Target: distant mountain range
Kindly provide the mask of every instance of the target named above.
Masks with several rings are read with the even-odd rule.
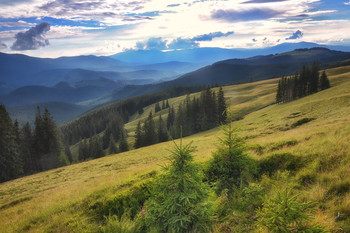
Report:
[[[311,43],[302,42],[300,43],[286,43],[274,47],[262,49],[239,49],[199,48],[187,50],[168,51],[164,52],[147,50],[137,51],[128,51],[108,57],[87,56],[69,57],[63,57],[54,59],[36,58],[23,55],[0,53],[0,103],[4,103],[8,107],[15,108],[16,116],[20,118],[27,118],[26,109],[36,104],[48,103],[62,103],[56,106],[56,112],[60,112],[58,108],[67,109],[67,105],[77,113],[118,100],[163,90],[175,86],[198,86],[212,84],[232,84],[267,79],[291,74],[300,69],[302,65],[318,60],[323,66],[350,59],[350,53],[337,51],[336,50],[350,51],[350,48],[344,47],[324,46]],[[70,119],[60,117],[59,122]],[[19,117],[22,110],[25,117]],[[329,47],[335,50],[332,50],[323,47]],[[204,66],[202,64],[212,64]]]
[[[174,61],[183,62],[195,63],[204,65],[208,65],[221,60],[236,58],[247,58],[259,55],[267,55],[286,52],[302,48],[307,48],[320,47],[340,51],[350,52],[350,47],[340,46],[321,45],[319,44],[307,42],[300,42],[298,43],[284,43],[272,47],[255,49],[234,49],[212,48],[195,48],[189,49],[168,51],[150,50],[130,50],[110,56],[110,58],[116,59],[123,62],[134,64],[142,64],[161,63]]]
[[[301,49],[279,54],[262,56],[257,56],[245,59],[231,59],[220,61],[192,72],[186,74],[176,79],[158,84],[137,85],[127,86],[114,91],[110,94],[99,99],[98,103],[103,103],[131,97],[142,94],[146,94],[162,90],[175,86],[195,86],[217,84],[223,85],[262,80],[294,74],[297,71],[305,64],[309,64],[317,60],[323,68],[335,63],[350,59],[350,52],[346,52],[336,51],[317,47],[319,48]]]

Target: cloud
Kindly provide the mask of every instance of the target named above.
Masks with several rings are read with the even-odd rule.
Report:
[[[168,48],[171,49],[188,49],[195,48],[199,47],[199,44],[191,39],[185,38],[177,38],[172,41],[172,42],[168,44]]]
[[[252,40],[254,43],[257,42],[257,39],[253,38]]]
[[[287,0],[249,0],[251,1],[242,2],[245,3],[267,3],[276,2],[280,2],[289,1]]]
[[[7,48],[7,45],[1,41],[0,42],[0,50],[3,50]]]
[[[344,2],[345,5],[350,5],[350,1],[348,2]]]
[[[7,5],[12,6],[16,5],[20,3],[25,3],[27,4],[33,1],[31,0],[1,0],[0,3],[0,5],[5,5],[5,6]]]
[[[213,38],[222,37],[226,37],[233,34],[234,32],[232,31],[230,31],[226,33],[219,32],[215,32],[207,34],[199,35],[195,37],[192,38],[192,41],[212,41]]]
[[[263,20],[273,18],[282,14],[284,12],[274,10],[269,8],[250,8],[252,9],[240,10],[233,9],[227,10],[215,10],[211,12],[211,18],[214,19],[222,20],[230,22],[241,21],[248,21]]]
[[[182,5],[180,4],[169,4],[171,5],[167,5],[167,7],[176,7]]]
[[[43,37],[44,34],[50,30],[50,24],[46,22],[43,22],[29,29],[29,30],[24,32],[20,32],[15,35],[16,40],[13,44],[11,48],[13,50],[35,50],[41,47],[43,47],[49,45],[49,41]]]
[[[303,37],[303,33],[299,30],[298,30],[294,33],[293,34],[293,35],[285,39],[288,40],[293,40],[298,39]]]
[[[160,37],[156,38],[150,38],[146,41],[142,42],[137,42],[136,45],[137,49],[142,50],[163,50],[167,49],[166,42],[167,44],[167,40],[164,40]]]

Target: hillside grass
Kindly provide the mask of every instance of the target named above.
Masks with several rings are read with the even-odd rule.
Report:
[[[223,87],[234,119],[241,119],[233,123],[241,130],[240,134],[246,139],[250,155],[257,160],[262,160],[274,155],[287,153],[303,163],[292,173],[288,181],[300,194],[302,199],[317,202],[317,208],[315,222],[323,224],[333,232],[350,232],[350,67],[341,67],[326,71],[331,81],[332,88],[289,103],[273,105],[277,79]],[[95,232],[99,230],[100,221],[96,220],[94,215],[90,214],[96,202],[104,202],[134,185],[150,178],[153,171],[158,172],[165,161],[173,142],[166,142],[147,147],[80,163],[21,178],[0,184],[0,232]],[[194,141],[196,161],[204,162],[211,158],[211,154],[216,148],[217,138],[222,135],[221,131],[217,128],[184,138],[184,143]],[[132,116],[134,120],[125,127],[131,132],[136,126],[138,120],[146,117],[153,106],[145,108],[144,114]],[[185,97],[169,99],[169,104],[179,104]],[[340,212],[344,220],[335,223],[334,218]]]

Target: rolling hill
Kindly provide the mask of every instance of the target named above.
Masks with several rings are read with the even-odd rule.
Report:
[[[95,102],[104,103],[132,97],[136,95],[146,94],[166,89],[175,86],[197,86],[218,84],[223,85],[243,83],[279,77],[283,75],[291,75],[300,70],[303,65],[312,63],[317,60],[323,68],[350,58],[350,53],[331,50],[324,48],[312,48],[310,49],[299,49],[280,54],[261,56],[257,56],[245,59],[231,59],[217,62],[213,64],[183,75],[176,79],[158,84],[138,85],[132,85],[116,90],[104,97],[97,99]]]
[[[253,181],[265,189],[266,197],[273,196],[276,191],[290,186],[301,200],[315,203],[312,223],[324,225],[330,232],[349,232],[350,188],[349,172],[350,130],[350,67],[339,67],[327,71],[332,87],[326,90],[285,104],[269,105],[275,98],[274,92],[278,80],[274,79],[224,87],[225,94],[229,105],[234,114],[244,112],[243,119],[234,122],[240,129],[240,134],[245,138],[250,155],[257,161],[275,163],[276,174],[265,174]],[[21,178],[0,184],[0,227],[5,232],[35,232],[39,231],[72,232],[97,232],[106,222],[98,210],[109,205],[119,197],[128,197],[132,188],[143,184],[160,172],[161,164],[165,163],[168,149],[173,146],[172,141],[97,159]],[[219,137],[223,134],[218,128],[184,138],[184,143],[192,141],[197,148],[195,160],[202,163],[210,159]],[[225,222],[214,222],[214,227],[236,227],[240,219],[247,220],[251,213],[234,211],[234,215],[230,214]],[[258,232],[253,222],[246,220],[245,224],[252,227],[252,232]],[[333,220],[339,211],[342,218],[338,221]],[[184,96],[170,100],[173,104],[186,96]],[[313,119],[308,122],[301,123],[304,118]]]
[[[28,121],[33,126],[36,114],[36,110],[38,105],[43,112],[45,108],[49,109],[49,110],[54,119],[57,124],[61,124],[65,122],[75,118],[79,116],[85,112],[90,109],[88,107],[79,105],[52,101],[54,102],[46,102],[30,104],[22,106],[10,107],[8,109],[9,114],[12,119],[17,119],[20,125],[24,124]]]

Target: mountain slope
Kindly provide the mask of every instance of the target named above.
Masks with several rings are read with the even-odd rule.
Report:
[[[348,232],[350,217],[348,213],[350,201],[349,186],[349,179],[350,123],[350,66],[327,70],[332,88],[289,103],[269,106],[259,110],[253,110],[241,120],[233,123],[241,129],[240,133],[246,140],[250,155],[258,161],[265,160],[277,155],[286,155],[298,162],[303,161],[302,166],[288,172],[279,172],[271,176],[265,174],[261,180],[254,181],[265,187],[275,186],[277,190],[293,186],[301,200],[315,203],[314,222],[324,225],[332,232]],[[146,181],[154,175],[154,171],[159,172],[166,161],[168,149],[174,147],[171,141],[131,151],[52,170],[0,184],[0,228],[5,232],[28,232],[45,231],[66,232],[99,231],[101,225],[105,224],[104,217],[95,213],[96,208],[108,207],[118,195],[127,196],[131,188]],[[231,108],[241,105],[242,110],[268,100],[274,101],[273,91],[264,97],[260,93],[276,88],[277,80],[269,80],[260,82],[224,87],[226,97]],[[197,148],[194,159],[199,162],[204,162],[210,159],[218,141],[222,134],[218,128],[182,139],[184,144],[192,141]],[[304,118],[313,118],[313,121],[292,128],[291,125]],[[337,221],[333,221],[339,211],[344,219]],[[235,212],[236,219],[247,219],[239,212]],[[265,194],[270,198],[276,189]],[[256,103],[254,97],[263,97]],[[234,224],[228,220],[225,224]],[[238,93],[236,88],[242,90]]]
[[[17,119],[20,125],[24,124],[28,122],[33,125],[34,123],[36,112],[38,105],[43,112],[46,107],[49,110],[55,121],[58,125],[77,117],[89,109],[84,106],[79,105],[53,101],[54,102],[46,102],[30,104],[22,106],[10,107],[8,109],[9,114],[12,119]]]
[[[36,74],[46,70],[67,69],[81,68],[98,69],[103,69],[106,67],[114,66],[115,67],[121,66],[121,62],[107,57],[86,56],[70,57],[65,57],[53,59],[43,58],[37,58],[19,54],[10,54],[0,53],[0,68],[1,72],[0,81],[5,83],[10,84],[21,86],[31,84],[31,79]]]
[[[37,86],[28,86],[19,88],[8,94],[4,96],[0,97],[0,101],[7,106],[14,106],[25,105],[40,102],[54,101],[70,103],[76,103],[93,99],[101,96],[101,95],[109,93],[110,91],[114,89],[122,86],[123,84],[106,79],[100,77],[100,79],[78,82],[76,87],[66,82],[62,82],[53,87]]]
[[[176,79],[155,85],[129,86],[116,90],[112,93],[98,100],[101,103],[127,98],[137,95],[145,94],[165,89],[174,86],[196,86],[220,84],[224,85],[242,83],[279,77],[283,75],[290,75],[300,70],[304,64],[308,64],[316,60],[324,67],[350,58],[350,53],[346,52],[335,51],[323,48],[312,48],[310,49],[301,49],[279,54],[263,56],[257,56],[245,59],[231,59],[217,62],[209,66],[204,67],[192,72],[186,74]]]

